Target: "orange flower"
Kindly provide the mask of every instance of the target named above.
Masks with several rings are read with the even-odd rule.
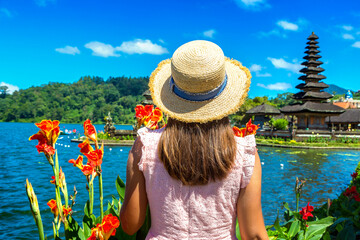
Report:
[[[97,135],[95,127],[92,125],[90,120],[88,118],[84,123],[84,134],[93,141],[96,142],[97,140]]]
[[[51,211],[54,215],[54,217],[57,217],[58,215],[58,210],[56,202],[56,200],[52,199],[49,201],[48,201],[47,205],[50,207]]]
[[[72,210],[69,206],[67,209],[64,205],[63,208],[63,213],[65,217],[71,213],[72,211]]]
[[[81,170],[85,176],[87,176],[93,174],[95,169],[93,169],[95,168],[89,165],[83,165],[83,168]]]
[[[59,179],[59,187],[62,188],[64,184],[63,183],[65,180],[65,176],[63,172],[62,173],[62,169],[60,166]],[[53,179],[50,181],[53,185],[54,184],[56,183],[55,176],[50,177]]]
[[[158,122],[162,120],[163,115],[161,111],[157,106],[151,113],[149,116],[145,117],[144,121],[144,125],[148,128],[153,130],[158,128]]]
[[[52,199],[46,204],[50,207],[52,214],[53,212],[55,219],[58,215],[58,210],[56,200]],[[65,208],[65,206],[63,206],[63,212],[64,216],[65,216],[69,215],[72,211],[71,207]]]
[[[141,105],[137,105],[135,108],[135,115],[137,119],[141,119],[141,120],[145,117],[151,114],[151,113],[153,109],[153,105],[144,105],[146,106]]]
[[[259,128],[258,126],[251,123],[251,118],[246,125],[246,127],[244,128],[239,129],[238,127],[234,126],[233,129],[235,136],[240,137],[244,137],[248,135],[254,135],[256,134],[256,130]]]
[[[117,217],[112,215],[113,214],[109,214],[105,216],[104,216],[103,220],[101,224],[97,224],[95,228],[92,228],[91,232],[91,236],[87,239],[90,240],[107,240],[111,237],[109,236],[115,236],[116,232],[116,228],[118,228],[120,224],[120,223]]]
[[[38,140],[38,145],[36,145],[36,147],[39,153],[44,152],[45,155],[48,156],[53,155],[55,154],[55,150],[52,145],[51,146],[47,139],[45,135],[40,131],[39,132],[33,135],[28,139],[31,140]]]
[[[79,167],[77,168],[82,169],[83,167],[83,156],[81,155],[80,154],[76,160],[72,159],[71,158],[68,162],[73,164],[74,167]]]
[[[48,120],[43,120],[39,123],[35,123],[35,124],[46,137],[49,143],[52,143],[48,145],[51,145],[55,144],[57,139],[60,134],[59,121],[55,120],[54,121]]]
[[[90,152],[94,150],[90,144],[89,140],[87,138],[84,142],[83,140],[83,143],[81,143],[77,146],[80,148],[80,152],[84,154],[88,154]]]
[[[89,164],[93,167],[100,166],[102,162],[103,156],[103,150],[101,149],[96,149],[98,150],[88,152],[83,154],[88,158],[88,164]]]
[[[239,129],[238,127],[234,126],[233,129],[235,136],[240,137],[245,137],[246,129],[244,128]]]
[[[246,125],[246,129],[247,135],[254,134],[255,136],[257,129],[260,128],[256,125],[251,123],[251,118]]]

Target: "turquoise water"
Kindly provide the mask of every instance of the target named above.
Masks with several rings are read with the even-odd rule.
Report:
[[[53,216],[46,202],[55,197],[54,188],[50,181],[53,174],[51,168],[43,154],[38,154],[35,147],[38,141],[28,141],[28,137],[37,132],[37,127],[30,123],[0,123],[0,131],[1,143],[0,158],[1,162],[0,169],[0,239],[38,239],[37,230],[30,210],[29,204],[25,191],[25,181],[27,177],[31,183],[38,198],[45,231],[50,239],[52,235],[52,224]],[[351,179],[350,175],[354,170],[360,158],[360,151],[300,150],[259,147],[259,153],[262,163],[262,204],[265,221],[268,226],[276,219],[277,209],[281,209],[282,202],[287,201],[293,209],[295,205],[294,187],[296,177],[307,179],[300,205],[305,205],[308,201],[318,207],[329,198],[335,198],[344,190]],[[71,143],[70,139],[74,136],[61,135],[56,146],[59,154],[59,163],[65,173],[69,194],[72,194],[72,189],[75,184],[78,192],[73,216],[79,223],[83,214],[83,208],[88,196],[85,186],[87,181],[81,171],[68,163],[68,159],[77,158],[79,151],[76,143]],[[111,195],[117,196],[115,185],[115,180],[118,174],[125,181],[127,155],[131,147],[105,147],[105,153],[102,166],[104,186],[104,206],[111,200]],[[83,132],[81,124],[60,124],[61,128],[74,129],[81,133]],[[98,201],[97,180],[95,186],[95,205]],[[117,126],[117,129],[131,129],[131,126]],[[95,215],[99,215],[99,208],[96,204],[94,208]],[[95,125],[98,130],[103,130],[103,125]]]

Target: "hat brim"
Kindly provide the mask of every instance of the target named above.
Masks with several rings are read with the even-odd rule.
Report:
[[[149,81],[149,86],[153,102],[158,107],[166,114],[170,117],[183,122],[196,122],[203,123],[221,119],[237,111],[244,102],[250,87],[251,77],[250,71],[239,62],[235,60],[231,60],[227,58],[225,60],[225,70],[228,78],[226,88],[216,97],[206,101],[190,101],[179,97],[170,89],[171,67],[171,60],[169,59],[160,62],[158,66],[151,75]]]

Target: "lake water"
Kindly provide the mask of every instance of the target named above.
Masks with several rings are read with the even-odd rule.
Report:
[[[27,177],[32,184],[37,195],[43,221],[45,234],[51,239],[52,233],[52,224],[53,216],[46,202],[55,197],[53,184],[49,184],[53,173],[51,168],[43,154],[38,154],[35,146],[38,141],[28,141],[29,137],[37,132],[38,128],[33,123],[0,123],[0,133],[1,143],[0,158],[1,162],[0,169],[0,239],[37,239],[38,235],[36,226],[31,213],[25,190],[25,181]],[[307,180],[299,206],[304,206],[308,201],[315,206],[320,206],[328,199],[336,198],[346,187],[351,179],[350,175],[358,164],[360,157],[360,151],[289,149],[258,147],[260,158],[263,163],[262,170],[262,205],[266,225],[272,224],[276,218],[277,210],[282,208],[282,202],[289,202],[291,208],[294,209],[295,203],[294,185],[296,176]],[[80,170],[68,163],[68,159],[76,159],[79,154],[78,144],[69,142],[73,136],[61,135],[56,146],[59,156],[59,163],[65,173],[69,194],[73,194],[72,189],[75,184],[78,192],[73,216],[80,224],[85,202],[89,198],[85,187],[86,179]],[[104,190],[104,207],[111,199],[111,195],[117,196],[115,181],[118,174],[125,181],[127,155],[131,147],[105,147],[102,167]],[[76,129],[78,133],[83,133],[82,124],[60,124],[61,129]],[[99,216],[98,195],[98,181],[95,180],[95,201],[94,211],[95,215]],[[132,129],[130,126],[117,126],[117,129]],[[103,130],[103,125],[95,125],[98,130]]]

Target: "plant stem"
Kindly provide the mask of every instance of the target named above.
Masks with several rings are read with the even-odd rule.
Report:
[[[99,177],[99,186],[100,202],[100,222],[102,222],[103,216],[104,215],[103,210],[103,192],[102,179],[102,175],[100,172]]]
[[[92,215],[93,213],[93,201],[94,203],[93,198],[94,193],[93,188],[93,183],[91,180],[89,183],[89,196],[90,204],[89,215]]]
[[[299,205],[300,193],[296,193],[296,212],[299,212]]]

